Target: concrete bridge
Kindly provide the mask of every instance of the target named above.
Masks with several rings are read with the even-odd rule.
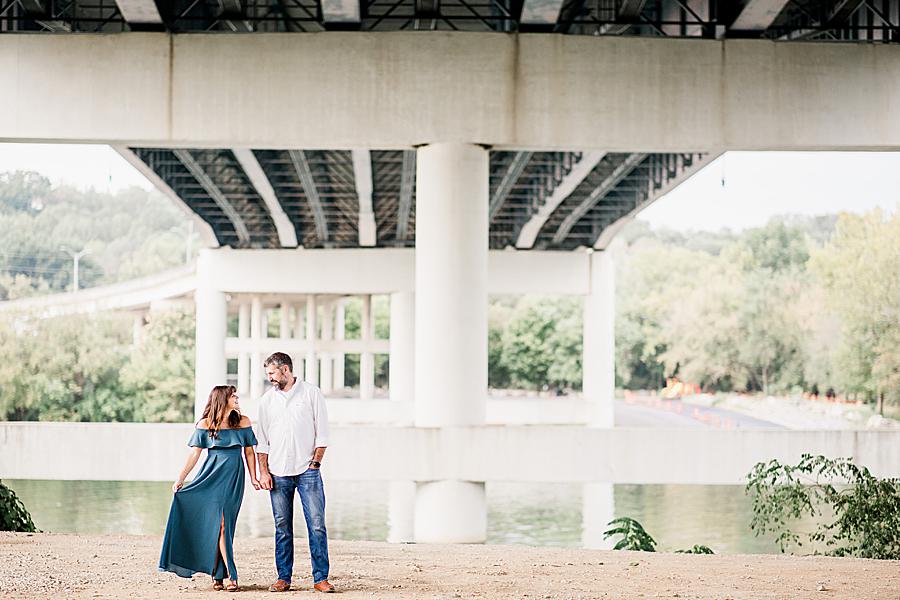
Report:
[[[201,407],[211,386],[228,379],[228,358],[235,358],[238,387],[253,399],[263,390],[261,358],[276,347],[302,357],[305,378],[329,388],[341,370],[341,298],[363,296],[362,339],[352,341],[361,363],[361,396],[371,398],[375,353],[391,352],[391,399],[414,406],[411,432],[396,430],[398,456],[432,457],[459,447],[449,441],[472,435],[486,455],[460,455],[496,468],[569,438],[539,427],[492,434],[487,424],[487,298],[489,293],[558,293],[584,296],[584,393],[592,439],[586,446],[561,445],[574,469],[616,477],[592,466],[627,443],[613,426],[613,267],[608,244],[629,218],[725,150],[896,150],[900,144],[900,58],[898,1],[814,1],[804,4],[765,0],[736,3],[687,1],[589,3],[557,0],[494,1],[485,6],[412,0],[387,7],[373,3],[301,0],[292,3],[120,0],[103,8],[76,1],[60,7],[46,0],[16,0],[0,12],[0,141],[110,143],[196,220],[209,247],[200,254],[193,281],[197,323],[196,406]],[[484,471],[437,466],[430,471],[412,471],[419,541],[477,541],[484,538]],[[391,295],[391,340],[374,339],[370,295]],[[277,309],[282,327],[275,338],[263,330],[265,314]],[[685,440],[667,439],[666,456]],[[228,332],[228,317],[237,317],[237,332]]]

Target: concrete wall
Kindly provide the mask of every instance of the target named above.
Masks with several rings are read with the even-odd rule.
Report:
[[[225,249],[203,250],[200,257],[209,273],[209,280],[216,289],[232,293],[275,294],[375,294],[415,290],[415,249],[271,250],[237,250]],[[488,291],[492,294],[542,293],[583,295],[589,292],[589,256],[586,252],[492,251],[488,253]],[[276,280],[269,275],[274,268],[287,276]]]
[[[488,427],[432,429],[334,426],[325,468],[328,478],[350,480],[430,480],[564,482],[739,484],[755,462],[775,458],[795,462],[805,452],[836,457],[851,457],[877,475],[900,477],[900,433],[880,431],[818,431],[613,429],[592,429],[575,426]],[[0,478],[96,480],[173,480],[184,463],[192,424],[6,423],[0,423]]]
[[[883,44],[783,43],[755,40],[696,40],[451,32],[393,33],[328,32],[304,35],[262,34],[251,35],[142,33],[64,36],[18,34],[0,37],[0,140],[81,141],[158,146],[293,148],[403,148],[438,142],[469,142],[507,148],[630,151],[897,149],[900,139],[900,46]]]

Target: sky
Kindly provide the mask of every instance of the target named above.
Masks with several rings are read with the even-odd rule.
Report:
[[[666,227],[681,230],[716,231],[723,228],[737,230],[764,225],[772,216],[786,214],[815,215],[845,211],[862,213],[879,206],[892,213],[900,206],[900,153],[842,152],[727,152],[641,213],[640,218],[655,228]],[[36,170],[56,183],[113,192],[134,185],[151,190],[152,184],[108,146],[100,145],[0,144],[0,172],[18,170]]]

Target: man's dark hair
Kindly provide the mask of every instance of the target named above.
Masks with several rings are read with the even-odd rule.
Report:
[[[282,366],[287,366],[289,370],[293,371],[292,359],[288,354],[280,352],[276,352],[267,357],[264,363],[264,367],[268,367],[269,365]]]

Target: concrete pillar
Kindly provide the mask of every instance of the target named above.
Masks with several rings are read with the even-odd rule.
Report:
[[[307,296],[305,309],[306,317],[306,339],[309,345],[305,359],[305,372],[304,379],[309,383],[317,386],[318,380],[318,369],[315,345],[317,335],[316,312],[316,296],[311,294]]]
[[[294,304],[295,319],[294,320],[294,333],[293,337],[297,339],[305,339],[305,321],[303,311],[300,304]]]
[[[208,259],[208,251],[201,251],[197,264],[198,284],[195,294],[196,327],[195,348],[196,353],[195,364],[195,418],[200,419],[211,389],[215,386],[225,384],[226,376],[225,340],[227,332],[227,305],[225,293],[215,288],[214,283],[207,274],[206,263]]]
[[[289,304],[283,301],[280,305],[279,323],[280,327],[279,337],[282,339],[287,339],[291,337],[290,332],[290,313]]]
[[[583,319],[583,393],[588,406],[588,427],[614,427],[614,394],[615,390],[614,363],[615,340],[614,335],[614,262],[611,255],[607,250],[590,254],[590,294],[585,297]]]
[[[361,331],[361,338],[365,347],[360,356],[360,399],[366,400],[374,398],[374,380],[375,376],[374,361],[374,354],[368,350],[368,346],[374,338],[372,311],[372,295],[364,295],[362,298]]]
[[[324,352],[320,354],[320,387],[324,395],[330,394],[333,390],[334,375],[333,368],[333,356],[331,352]],[[321,337],[322,341],[331,341],[333,337],[334,313],[334,302],[324,302],[322,308],[322,314]]]
[[[251,344],[249,372],[250,370],[250,377],[249,397],[242,402],[243,412],[251,417],[254,421],[258,413],[255,409],[263,392],[264,372],[262,364],[261,347],[261,341],[264,329],[264,308],[260,296],[254,296],[251,301],[250,312],[250,340]]]
[[[400,292],[391,294],[390,303],[390,349],[389,372],[389,391],[391,400],[397,402],[412,403],[414,398],[415,366],[415,295],[411,292]]]
[[[341,350],[333,355],[334,369],[334,381],[333,385],[334,389],[340,390],[345,387],[345,353]],[[345,338],[345,301],[342,299],[337,301],[335,309],[334,339],[342,342]]]
[[[388,520],[388,532],[387,541],[391,543],[406,543],[415,541],[414,529],[415,504],[417,489],[415,481],[392,481],[389,485]]]
[[[463,144],[435,144],[418,149],[417,158],[416,197],[415,338],[415,382],[416,426],[427,427],[482,425],[485,421],[487,386],[487,275],[488,253],[488,152],[480,146]]]
[[[464,144],[435,144],[418,149],[416,183],[416,233],[414,367],[415,424],[420,427],[443,427],[481,425],[485,423],[487,387],[488,159],[488,152],[482,147]],[[417,488],[414,525],[416,542],[451,543],[480,543],[486,540],[486,504],[484,482],[446,480],[419,483]]]
[[[250,352],[247,351],[246,346],[249,342],[250,332],[250,304],[246,302],[241,302],[239,306],[238,321],[238,336],[241,346],[238,356],[237,383],[237,392],[240,397],[242,402],[249,400],[248,396],[250,389]]]
[[[599,549],[612,549],[616,540],[603,538],[603,533],[607,530],[609,522],[615,518],[614,487],[612,483],[601,482],[603,483],[584,483],[582,498],[583,502],[582,509],[582,544],[584,548]]]
[[[486,540],[487,522],[487,514],[484,482],[470,482],[451,480],[423,482],[417,484],[414,517],[415,542],[420,543],[482,543]]]

